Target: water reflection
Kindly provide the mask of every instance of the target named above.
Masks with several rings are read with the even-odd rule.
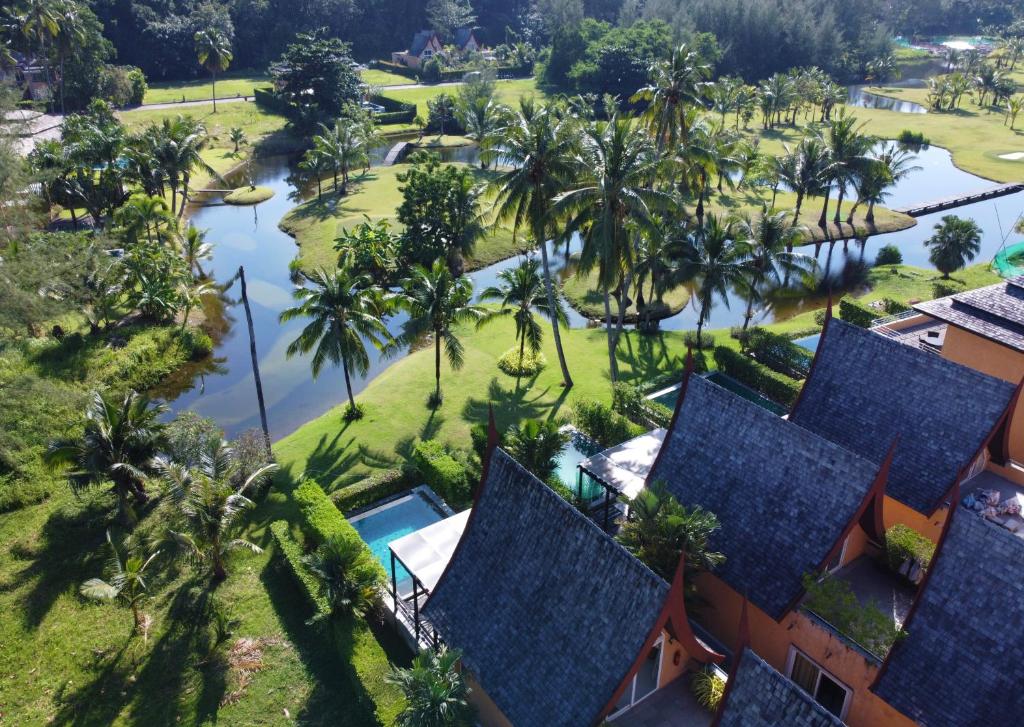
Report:
[[[876,109],[913,114],[922,114],[929,113],[927,109],[918,103],[873,93],[866,91],[867,86],[861,85],[849,86],[848,99],[847,103],[851,106],[872,109]]]

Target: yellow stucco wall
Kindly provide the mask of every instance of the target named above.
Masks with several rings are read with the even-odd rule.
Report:
[[[942,357],[1017,385],[1024,376],[1024,354],[951,325],[947,329],[942,352]],[[1018,405],[1011,423],[1010,435],[1011,439],[1010,457],[1018,462],[1024,462],[1024,405]]]
[[[895,524],[902,524],[911,528],[934,542],[938,541],[948,510],[941,507],[931,518],[886,495],[883,510],[883,522],[887,530]]]
[[[466,680],[471,690],[469,701],[477,710],[477,716],[479,723],[485,727],[514,727],[471,674],[466,672]]]

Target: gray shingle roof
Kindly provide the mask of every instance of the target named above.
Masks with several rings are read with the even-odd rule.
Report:
[[[988,725],[1019,724],[1021,719],[1021,688],[1024,682],[1024,580],[1021,576],[1021,565],[1024,561],[1024,541],[1007,530],[986,521],[971,511],[958,507],[913,616],[906,625],[908,636],[893,648],[886,668],[873,690],[891,705],[923,725]]]
[[[853,517],[877,477],[877,465],[759,407],[701,377],[691,375],[674,427],[670,430],[649,481],[664,480],[670,492],[686,507],[699,506],[716,514],[721,527],[712,537],[710,545],[727,557],[715,573],[773,618],[781,617],[792,600],[802,591],[802,576],[818,568]]]
[[[435,35],[434,31],[428,30],[421,30],[415,34],[409,49],[409,54],[415,57],[419,57],[425,49],[430,40]]]
[[[593,723],[637,658],[669,594],[669,585],[500,449],[493,454],[487,477],[457,551],[422,612],[448,644],[462,651],[464,662],[508,719],[519,727],[577,727]]]
[[[457,29],[454,34],[454,45],[462,50],[465,46],[473,35],[473,29],[468,27]]]
[[[915,309],[930,316],[1017,350],[1024,353],[1024,276],[1000,283],[917,304]]]
[[[841,727],[843,723],[822,707],[793,682],[785,677],[748,648],[744,650],[726,698],[718,727]]]
[[[789,419],[873,461],[882,462],[897,434],[900,438],[889,476],[887,494],[920,512],[931,513],[953,485],[959,470],[972,460],[1011,401],[1016,387],[1009,383],[834,318],[829,321],[821,339],[813,368]]]

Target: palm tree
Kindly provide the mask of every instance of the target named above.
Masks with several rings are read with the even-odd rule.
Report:
[[[698,342],[716,296],[729,308],[729,291],[742,286],[748,273],[750,247],[743,235],[743,228],[734,222],[717,215],[709,215],[704,224],[691,235],[691,248],[682,266],[688,279],[695,281],[696,286],[695,303],[700,306],[696,332]]]
[[[688,139],[688,107],[701,101],[704,87],[711,74],[711,70],[699,53],[683,44],[673,49],[668,59],[654,62],[649,69],[650,83],[636,92],[630,100],[635,103],[641,101],[647,104],[645,117],[653,133],[659,150],[675,147],[678,141]]]
[[[190,313],[202,304],[202,298],[215,290],[214,284],[207,282],[198,282],[192,278],[188,278],[179,282],[177,289],[177,297],[182,310],[181,330],[182,334],[187,329]]]
[[[568,322],[560,301],[556,302],[556,308],[553,312],[548,307],[538,261],[531,256],[523,259],[517,266],[503,270],[498,274],[499,285],[486,288],[479,295],[480,301],[500,301],[502,307],[498,310],[490,312],[477,323],[479,327],[500,317],[511,315],[515,323],[516,341],[519,345],[519,359],[522,363],[526,343],[529,343],[531,352],[535,354],[540,350],[543,335],[542,328],[535,318],[534,310],[549,318],[553,315],[565,326]]]
[[[1024,96],[1019,95],[1008,98],[1005,103],[1006,113],[1004,119],[1004,124],[1009,123],[1009,127],[1012,131],[1015,126],[1016,120],[1022,110],[1024,110]]]
[[[858,127],[856,117],[846,114],[844,109],[828,128],[825,138],[832,164],[831,180],[837,184],[838,196],[833,221],[837,226],[841,222],[841,207],[847,187],[855,179],[857,171],[868,163],[868,154],[875,141],[872,137],[861,133],[864,125]],[[826,189],[825,204],[819,223],[820,227],[825,228],[828,202],[828,189]]]
[[[212,86],[213,112],[216,113],[216,74],[227,70],[233,58],[230,41],[223,32],[216,28],[209,28],[195,33],[194,38],[198,62],[211,74]]]
[[[367,153],[361,128],[357,125],[345,120],[340,120],[331,127],[321,123],[322,134],[313,137],[314,150],[332,170],[335,189],[342,195],[346,194],[350,171],[352,167],[362,164],[366,161]],[[339,190],[338,175],[340,171],[342,183]]]
[[[865,219],[869,224],[874,222],[874,209],[876,204],[884,201],[890,194],[887,189],[894,186],[915,171],[920,171],[921,167],[914,165],[913,161],[917,158],[907,149],[897,143],[890,143],[882,146],[874,158],[869,160],[857,170],[854,182],[857,195],[857,200],[851,208],[846,223],[852,223],[854,213],[860,204],[868,204],[868,210]]]
[[[798,222],[802,203],[806,195],[815,194],[824,190],[826,194],[830,188],[833,164],[826,145],[821,138],[813,134],[803,138],[797,148],[796,174],[795,185],[791,185],[797,196],[797,201],[794,216],[794,225]]]
[[[461,656],[460,652],[441,646],[437,651],[425,650],[416,655],[409,669],[395,668],[387,678],[388,682],[397,686],[405,695],[405,704],[395,721],[397,727],[470,727],[474,722],[476,713],[467,698],[471,691],[462,672],[458,666]]]
[[[296,288],[293,295],[301,304],[280,312],[279,321],[286,322],[300,317],[311,319],[295,340],[290,343],[285,353],[288,357],[313,351],[311,366],[313,377],[317,379],[325,363],[342,366],[349,403],[346,419],[358,419],[361,415],[355,403],[351,382],[351,369],[364,376],[370,365],[367,342],[380,350],[393,340],[383,321],[390,303],[381,290],[373,286],[368,278],[354,274],[349,268],[338,268],[332,271],[319,268],[306,276],[310,285]]]
[[[461,276],[465,268],[465,258],[473,253],[477,241],[486,234],[486,228],[480,214],[480,199],[483,193],[483,187],[477,184],[469,173],[464,173],[453,176],[454,183],[447,189],[446,224],[448,235],[444,242],[446,262],[454,278]]]
[[[455,331],[455,326],[460,323],[477,322],[487,314],[486,309],[472,303],[473,286],[471,281],[464,277],[454,277],[443,261],[437,260],[430,269],[420,265],[415,266],[410,277],[403,282],[399,303],[411,316],[405,326],[403,341],[411,346],[429,335],[433,335],[435,350],[435,390],[428,402],[433,406],[439,406],[442,400],[440,380],[442,343],[452,370],[460,370],[464,363],[464,348]]]
[[[165,458],[158,458],[156,464],[165,486],[165,507],[168,511],[169,520],[180,529],[169,529],[169,535],[176,545],[184,548],[197,563],[210,563],[214,580],[219,581],[227,577],[225,558],[229,551],[243,547],[255,553],[262,552],[261,548],[246,540],[232,537],[242,513],[254,504],[245,494],[250,488],[257,487],[277,468],[277,464],[266,464],[252,472],[236,487],[233,482],[241,464],[228,444],[221,441],[214,450],[203,454],[197,467],[189,468],[175,463]]]
[[[547,240],[555,236],[555,222],[552,212],[552,199],[563,190],[574,169],[572,157],[574,143],[572,121],[561,117],[552,108],[536,107],[531,99],[521,99],[519,109],[495,138],[492,148],[496,160],[511,167],[491,183],[496,193],[493,207],[497,222],[512,220],[514,236],[524,225],[528,228],[535,243],[540,248],[548,310],[556,310],[556,295],[548,261]],[[553,336],[561,370],[563,385],[567,389],[573,386],[562,345],[558,320],[552,318]]]
[[[116,497],[122,523],[129,527],[135,520],[130,500],[142,506],[148,501],[144,483],[154,471],[153,461],[162,446],[164,426],[158,420],[168,408],[161,404],[151,405],[149,399],[132,391],[117,400],[113,395],[95,391],[85,412],[86,419],[83,435],[78,438],[56,439],[49,444],[45,457],[48,466],[69,466],[68,479],[73,489],[78,490],[109,481]]]
[[[981,230],[973,219],[966,219],[951,215],[945,215],[934,227],[935,234],[924,242],[925,247],[930,248],[929,260],[942,274],[943,279],[949,279],[951,273],[962,268],[980,252]]]
[[[112,601],[120,599],[128,605],[133,615],[133,635],[143,629],[143,615],[139,607],[147,595],[148,586],[145,579],[146,570],[161,552],[154,552],[148,558],[132,553],[128,540],[125,540],[125,553],[123,557],[113,542],[108,528],[106,535],[110,556],[107,563],[108,580],[93,578],[82,583],[78,591],[85,597],[95,600]]]
[[[465,131],[465,136],[477,142],[480,148],[480,169],[487,169],[491,157],[490,148],[495,139],[498,132],[508,121],[511,112],[508,107],[489,98],[483,97],[477,97],[470,103],[464,103],[459,107],[460,120]]]
[[[59,88],[61,115],[65,114],[65,62],[68,56],[73,52],[75,47],[85,41],[85,31],[78,5],[73,2],[59,2],[57,6],[56,16],[59,30],[55,37],[55,42],[58,58]]]
[[[324,155],[322,150],[315,147],[306,151],[302,159],[298,164],[299,169],[307,175],[315,179],[317,187],[317,197],[318,201],[322,201],[322,176],[324,171],[328,168],[329,164],[327,159]]]
[[[176,220],[170,211],[166,202],[162,197],[140,196],[134,196],[114,213],[114,221],[121,231],[130,241],[135,242],[143,235],[150,244],[157,242],[163,243],[165,235],[172,227],[176,227]]]
[[[229,140],[234,144],[233,153],[238,155],[240,146],[245,144],[248,140],[246,133],[241,127],[232,127],[229,132]]]
[[[179,242],[182,254],[187,266],[196,278],[202,278],[206,275],[201,266],[202,261],[212,259],[213,249],[212,244],[205,240],[206,231],[189,225],[184,235],[179,236]]]
[[[202,152],[210,142],[204,125],[191,117],[179,115],[172,119],[164,118],[160,126],[154,151],[154,161],[170,187],[172,196],[171,211],[181,218],[188,203],[190,178],[197,169],[217,179],[221,179],[219,174],[202,156]],[[179,190],[181,198],[180,205],[178,201]]]
[[[47,84],[50,84],[51,77],[47,44],[58,37],[61,31],[60,16],[56,4],[48,0],[21,0],[13,9],[13,18],[23,38],[31,44],[37,46],[43,61]]]
[[[762,296],[764,287],[771,282],[786,284],[791,272],[805,272],[814,268],[814,260],[806,255],[790,252],[795,244],[801,241],[806,231],[805,227],[793,225],[789,220],[788,213],[763,207],[760,215],[755,219],[746,218],[739,223],[742,231],[740,237],[747,241],[749,256],[745,286],[747,293],[747,306],[744,316],[743,330],[747,329],[754,312],[754,304]]]
[[[635,262],[635,235],[644,231],[653,231],[656,226],[656,213],[672,209],[674,202],[672,195],[651,188],[651,180],[656,177],[661,161],[647,134],[631,120],[613,115],[609,121],[595,121],[585,126],[580,140],[576,174],[577,186],[559,196],[556,202],[556,211],[569,219],[568,230],[581,232],[584,244],[580,259],[580,271],[585,272],[598,268],[598,282],[604,293],[606,329],[611,379],[617,380],[616,348],[623,323]],[[610,295],[613,290],[618,291],[619,312],[617,326],[613,332]]]
[[[359,538],[347,538],[336,534],[329,537],[311,554],[302,560],[320,583],[324,595],[330,607],[329,615],[333,617],[346,616],[363,617],[374,608],[378,600],[378,591],[381,584],[379,566]],[[313,620],[318,620],[319,614]]]
[[[715,514],[697,507],[690,509],[685,508],[668,492],[664,482],[656,481],[650,487],[643,489],[630,505],[630,514],[615,539],[663,578],[672,581],[681,555],[685,553],[685,582],[693,583],[693,578],[697,573],[711,571],[726,561],[724,555],[711,549],[710,539],[720,526]]]
[[[560,430],[558,422],[551,420],[526,419],[519,424],[510,427],[504,440],[504,447],[515,460],[541,480],[547,482],[557,470],[559,457],[569,442],[569,434]]]

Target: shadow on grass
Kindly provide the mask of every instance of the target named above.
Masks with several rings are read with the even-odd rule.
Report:
[[[619,362],[631,366],[629,371],[620,370],[620,378],[630,383],[640,383],[676,371],[681,374],[685,366],[685,349],[680,343],[675,350],[663,333],[649,334],[640,334],[630,332],[624,335],[616,352],[616,358]]]
[[[62,687],[55,696],[54,701],[61,704],[61,708],[53,717],[51,724],[55,725],[90,724],[100,725],[111,724],[120,712],[123,705],[122,700],[113,698],[113,694],[125,691],[130,685],[130,677],[133,670],[130,661],[126,658],[131,642],[126,642],[101,668],[92,681],[76,690],[69,692]]]
[[[492,378],[488,386],[486,398],[469,397],[463,407],[461,415],[464,420],[474,423],[486,423],[488,416],[488,406],[492,406],[499,431],[514,423],[526,418],[541,419],[550,415],[556,406],[546,398],[550,391],[550,386],[539,389],[531,387],[538,377],[534,375],[529,381],[531,385],[521,385],[511,390],[504,388],[497,378]],[[561,404],[568,392],[563,389],[557,403]]]

